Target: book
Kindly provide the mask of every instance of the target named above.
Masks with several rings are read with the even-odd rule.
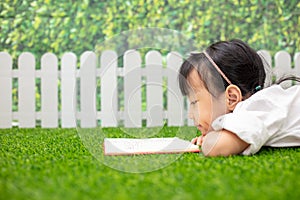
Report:
[[[117,155],[125,155],[146,154],[164,154],[175,153],[196,152],[200,152],[199,146],[195,145],[188,141],[181,139],[177,137],[171,137],[169,138],[148,138],[144,139],[120,138],[105,138],[103,145],[104,151],[104,155],[110,156]]]

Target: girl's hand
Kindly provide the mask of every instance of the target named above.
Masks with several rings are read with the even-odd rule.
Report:
[[[221,130],[223,131],[213,131],[208,133],[208,134],[193,138],[190,143],[200,146],[202,151],[205,156],[224,156],[235,155],[240,153],[244,151],[249,145],[249,144],[242,140],[235,134],[231,132],[226,130]]]
[[[214,131],[210,132],[202,139],[201,148],[202,151],[205,156],[226,156],[239,154],[243,152],[249,145],[249,144],[241,139],[235,134],[229,131],[222,129],[224,130],[218,131]]]
[[[191,141],[192,144],[197,144],[195,145],[201,146],[202,145],[204,136],[202,134],[201,136],[193,138]]]

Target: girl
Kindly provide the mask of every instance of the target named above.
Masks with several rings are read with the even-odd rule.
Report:
[[[203,53],[192,53],[188,59],[184,61],[180,69],[179,80],[179,85],[183,95],[187,95],[190,102],[189,117],[193,120],[196,127],[201,131],[202,135],[193,139],[192,143],[201,146],[204,156],[225,156],[237,154],[249,155],[254,154],[259,151],[262,146],[282,147],[291,146],[300,146],[300,85],[293,86],[288,89],[284,89],[278,84],[286,80],[291,80],[300,81],[298,77],[289,77],[281,80],[276,84],[263,89],[265,83],[266,75],[262,60],[256,52],[246,44],[239,40],[231,40],[233,41],[219,42],[211,45]]]

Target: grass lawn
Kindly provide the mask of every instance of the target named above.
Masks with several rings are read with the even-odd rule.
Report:
[[[0,131],[0,199],[52,199],[160,199],[290,199],[300,199],[300,148],[264,148],[257,154],[253,156],[241,156],[206,158],[197,153],[188,153],[181,155],[162,155],[122,156],[106,158],[101,155],[97,156],[101,150],[94,152],[85,147],[85,143],[77,129],[23,129],[13,128]],[[103,129],[109,137],[127,137],[119,128]],[[160,136],[174,136],[175,128],[164,128]],[[195,133],[194,128],[185,127],[182,132],[188,132],[193,134],[185,135],[185,139],[191,139]],[[133,168],[142,173],[129,173]],[[96,144],[95,149],[101,149]],[[98,138],[92,138],[93,142]]]

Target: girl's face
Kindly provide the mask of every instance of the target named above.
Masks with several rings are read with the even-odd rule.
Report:
[[[188,97],[190,103],[189,114],[189,118],[193,120],[195,125],[201,132],[204,136],[212,130],[211,125],[216,118],[229,112],[226,107],[225,100],[225,92],[218,97],[213,97],[205,87],[202,80],[200,78],[198,73],[196,69],[193,69],[190,73],[187,78],[188,83],[190,84],[191,90]]]

